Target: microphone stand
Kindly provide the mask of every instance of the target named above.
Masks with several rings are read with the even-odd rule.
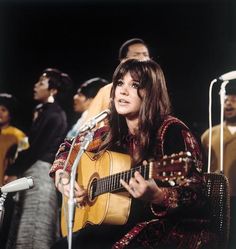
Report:
[[[209,134],[208,151],[208,165],[207,172],[210,173],[211,157],[211,153],[212,137],[212,90],[213,86],[217,81],[217,79],[215,79],[211,81],[209,89]]]
[[[4,207],[4,202],[7,196],[7,193],[2,193],[1,197],[0,198],[0,231],[2,226],[5,210]]]
[[[74,190],[76,174],[78,165],[82,155],[87,148],[90,143],[93,139],[94,133],[92,130],[89,130],[85,136],[83,141],[80,147],[80,149],[76,157],[72,166],[70,181],[70,192],[68,202],[68,244],[68,248],[71,249],[72,247],[72,235],[73,231],[74,215],[75,202],[74,201]]]
[[[220,171],[223,175],[223,132],[224,116],[224,109],[225,93],[225,89],[226,85],[230,82],[229,81],[225,81],[221,84],[220,97],[221,110],[220,115]]]

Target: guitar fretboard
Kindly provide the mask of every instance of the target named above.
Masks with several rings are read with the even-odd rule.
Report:
[[[95,197],[105,193],[112,192],[120,191],[124,189],[120,182],[120,178],[127,182],[129,182],[130,178],[133,177],[135,172],[137,171],[147,180],[149,177],[149,165],[141,165],[133,168],[127,171],[122,172],[112,175],[99,179],[94,180],[91,185],[91,192],[92,198],[96,198]]]

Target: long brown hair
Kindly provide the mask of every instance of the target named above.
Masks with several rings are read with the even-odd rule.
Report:
[[[137,153],[138,157],[135,161],[140,161],[152,157],[156,157],[157,131],[161,124],[161,123],[165,116],[169,115],[171,111],[171,107],[163,71],[159,65],[154,60],[148,60],[142,61],[135,59],[129,59],[119,65],[116,69],[113,75],[113,86],[111,92],[111,113],[109,123],[111,127],[109,137],[109,145],[115,145],[122,146],[128,134],[128,128],[124,117],[118,114],[115,108],[114,102],[115,94],[115,90],[120,79],[123,79],[125,75],[129,72],[132,78],[140,83],[138,90],[138,95],[142,100],[142,101],[139,113],[139,120],[137,141],[139,145],[139,149]],[[139,92],[140,89],[144,89],[145,93],[142,98]]]

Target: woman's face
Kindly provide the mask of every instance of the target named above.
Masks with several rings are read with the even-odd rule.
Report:
[[[132,79],[132,78],[129,72],[124,76],[124,78],[119,80],[115,90],[115,96],[114,100],[116,111],[117,109],[118,114],[122,115],[126,118],[131,120],[139,118],[138,117],[140,108],[142,101],[142,100],[138,95],[138,88],[140,83]],[[139,90],[141,96],[145,95],[144,94],[144,90]]]
[[[9,125],[10,123],[10,118],[11,120],[10,116],[10,113],[8,109],[3,105],[0,105],[0,126]]]
[[[38,81],[39,82],[35,83],[34,90],[34,100],[36,100],[42,103],[46,103],[48,100],[49,95],[50,97],[50,90],[48,89],[49,85],[49,78],[45,77],[46,76],[41,76]]]

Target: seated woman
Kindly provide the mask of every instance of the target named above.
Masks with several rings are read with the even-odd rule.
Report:
[[[186,125],[178,119],[170,115],[171,111],[170,103],[164,76],[162,70],[158,64],[152,60],[141,61],[134,59],[129,59],[119,65],[113,75],[113,85],[111,93],[111,114],[107,125],[95,131],[94,138],[87,151],[94,152],[96,156],[103,156],[104,151],[113,151],[129,155],[131,159],[131,173],[130,177],[123,173],[119,174],[121,187],[127,191],[132,202],[127,222],[123,224],[114,224],[118,221],[100,222],[92,224],[91,220],[84,222],[84,226],[77,231],[73,233],[72,248],[91,248],[95,249],[118,248],[186,248],[190,249],[203,248],[214,248],[215,241],[211,240],[211,235],[202,224],[201,218],[194,226],[199,228],[195,234],[189,225],[180,232],[175,229],[185,217],[199,218],[200,212],[204,207],[205,200],[203,192],[202,167],[202,157],[198,143]],[[72,142],[66,141],[60,147],[50,172],[51,177],[55,177],[55,184],[61,193],[68,197],[70,188],[67,178],[71,171],[73,158],[68,159],[68,164],[65,164]],[[88,184],[79,185],[76,181],[74,195],[77,206],[83,210],[88,211],[83,218],[89,217],[89,213],[99,200],[91,201],[91,189]],[[141,164],[149,166],[149,161],[153,161],[155,165],[160,164],[154,168],[163,172],[163,175],[154,174],[149,177],[145,176],[142,167],[136,166]],[[171,169],[171,174],[179,171],[186,171],[180,179],[163,182],[162,176]],[[190,165],[182,165],[177,157],[185,157],[190,152],[195,163]],[[75,155],[86,134],[80,134],[70,154]],[[62,238],[51,248],[55,249],[67,247],[67,238]],[[122,203],[117,202],[113,214],[120,211]],[[104,167],[110,167],[105,164],[101,169],[96,166],[95,175],[100,173]],[[90,165],[86,165],[84,174],[90,169]],[[93,191],[97,193],[95,184]],[[83,172],[78,176],[83,177]],[[169,160],[174,157],[173,161]]]

